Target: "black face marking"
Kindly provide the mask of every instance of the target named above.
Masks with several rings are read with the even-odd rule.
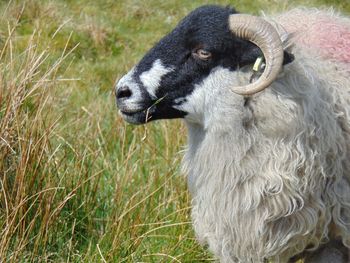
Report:
[[[250,42],[237,38],[230,32],[228,24],[228,19],[230,15],[237,12],[232,8],[209,5],[198,8],[192,12],[181,21],[174,30],[159,41],[142,59],[136,67],[134,74],[134,81],[142,88],[143,84],[140,78],[143,72],[150,70],[154,62],[159,59],[165,67],[174,69],[162,77],[156,92],[156,97],[153,101],[148,101],[143,114],[137,113],[139,115],[133,123],[143,123],[158,119],[183,118],[187,113],[174,108],[182,98],[184,99],[193,92],[195,85],[201,82],[210,74],[211,70],[219,66],[233,71],[240,67],[254,63],[258,56],[262,56],[260,49]],[[210,53],[209,59],[201,59],[194,54],[198,49],[202,49]]]

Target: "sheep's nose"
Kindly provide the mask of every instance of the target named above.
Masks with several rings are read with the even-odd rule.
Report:
[[[126,99],[131,97],[132,96],[132,92],[129,87],[125,85],[126,86],[122,86],[118,88],[116,93],[116,97],[118,100],[121,99]]]

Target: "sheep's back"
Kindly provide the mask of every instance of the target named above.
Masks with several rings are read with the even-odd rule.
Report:
[[[324,10],[316,9],[307,9],[299,8],[292,10],[277,17],[276,20],[287,32],[293,36],[293,43],[301,48],[305,49],[316,57],[320,56],[321,58],[342,64],[350,71],[350,19],[343,16],[331,9]]]

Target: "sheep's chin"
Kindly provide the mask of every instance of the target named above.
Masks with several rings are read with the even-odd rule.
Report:
[[[143,111],[131,113],[124,112],[120,111],[120,113],[123,119],[127,122],[131,124],[134,124],[139,125],[147,123],[149,120],[147,122],[147,116],[145,112],[146,111]]]

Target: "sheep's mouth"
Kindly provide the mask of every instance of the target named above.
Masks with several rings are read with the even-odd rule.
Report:
[[[120,110],[120,112],[121,114],[130,116],[138,113],[146,111],[147,110],[143,109],[141,110],[131,110],[133,111],[129,110]]]
[[[120,108],[120,112],[124,115],[131,116],[137,114],[143,113],[144,114],[148,114],[152,112],[154,110],[155,104],[151,104],[150,106],[144,107],[137,109]]]

